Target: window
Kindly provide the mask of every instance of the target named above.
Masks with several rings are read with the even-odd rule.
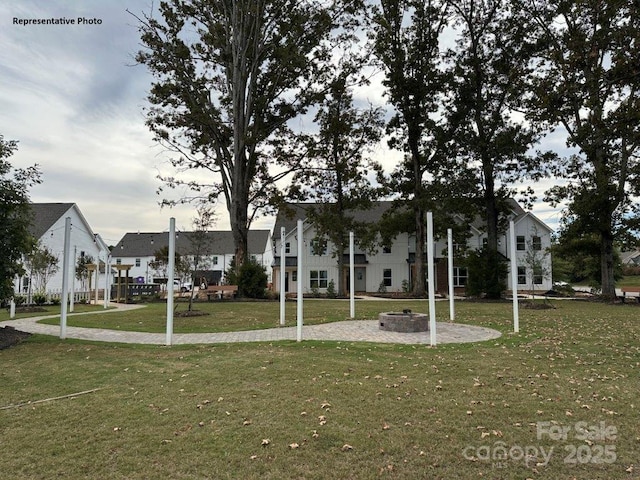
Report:
[[[310,288],[327,288],[328,284],[328,276],[326,270],[310,270]]]
[[[122,263],[122,259],[116,259],[116,263],[117,265],[121,265]]]
[[[466,251],[467,247],[466,241],[464,241],[460,243],[454,241],[453,244],[453,248],[454,254],[462,254]]]
[[[517,270],[517,283],[520,285],[526,285],[527,281],[526,272],[526,267],[518,267]]]
[[[533,268],[533,283],[536,285],[541,285],[543,282],[543,274],[541,266],[537,266]]]
[[[542,249],[541,237],[537,236],[532,236],[532,249],[535,251],[541,251]]]
[[[135,265],[136,267],[140,267],[141,265],[141,260],[140,258],[136,258],[135,261]]]
[[[292,273],[292,280],[293,282],[297,282],[297,270],[294,270]]]
[[[251,257],[250,257],[252,262],[257,262],[257,258],[256,255],[251,255]]]
[[[391,254],[391,247],[389,246],[383,246],[382,251],[383,254]]]
[[[466,286],[468,277],[467,269],[463,267],[453,267],[453,283],[454,287],[462,287]]]
[[[517,236],[516,239],[516,249],[519,251],[525,251],[526,248],[525,243],[525,236]]]
[[[326,239],[318,238],[311,241],[311,255],[319,256],[323,256],[327,254],[327,243]]]
[[[213,265],[218,265],[218,256],[213,256],[212,261]]]
[[[384,269],[383,272],[383,282],[386,287],[391,287],[392,285],[392,270],[390,269]]]
[[[290,242],[286,242],[285,245],[285,253],[289,254],[290,252],[291,254],[291,246]]]

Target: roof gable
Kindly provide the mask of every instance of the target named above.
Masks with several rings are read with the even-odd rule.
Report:
[[[41,238],[59,219],[63,217],[65,213],[69,211],[76,204],[70,203],[31,203],[31,209],[33,213],[33,219],[30,231],[33,236],[37,239]]]

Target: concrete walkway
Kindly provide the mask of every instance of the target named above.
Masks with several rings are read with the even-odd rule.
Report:
[[[380,330],[376,320],[355,320],[303,326],[302,340],[322,340],[352,342],[394,343],[399,344],[430,344],[430,332],[410,333],[389,332]],[[207,333],[173,334],[172,344],[207,344],[245,342],[266,342],[286,340],[296,340],[296,327],[277,327],[268,329],[217,333]],[[141,344],[165,345],[166,333],[150,333],[89,328],[83,328],[67,326],[66,338],[96,341]],[[501,336],[501,332],[488,328],[454,323],[438,322],[436,326],[436,344],[477,342],[495,339]],[[39,316],[0,322],[0,326],[10,326],[25,332],[56,336],[60,336],[60,327],[37,323],[40,319],[60,317],[58,315]],[[144,307],[145,306],[117,304],[117,309],[86,313],[74,313],[67,316],[101,314]]]

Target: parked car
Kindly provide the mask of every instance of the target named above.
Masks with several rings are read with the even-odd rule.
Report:
[[[186,292],[191,291],[192,287],[192,283],[190,282],[181,282],[181,281],[176,279],[175,281],[174,279],[174,290],[178,290],[183,293]]]

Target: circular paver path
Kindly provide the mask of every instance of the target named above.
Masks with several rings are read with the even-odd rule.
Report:
[[[384,331],[379,329],[377,320],[350,320],[316,325],[304,325],[302,336],[303,340],[321,340],[355,342],[391,343],[404,344],[430,344],[430,332],[406,333]],[[247,342],[264,342],[286,340],[297,340],[296,327],[281,327],[267,329],[231,332],[209,333],[173,333],[172,344],[205,344]],[[150,333],[66,326],[66,338],[108,342],[164,345],[166,341],[166,333]],[[477,342],[495,339],[502,335],[499,331],[488,328],[455,323],[436,322],[436,344]],[[60,336],[60,326],[37,323],[41,319],[59,317],[59,315],[50,315],[43,317],[33,317],[0,322],[0,326],[11,326],[21,331],[56,336]],[[118,305],[116,310],[109,310],[87,313],[70,314],[67,316],[94,314],[100,314],[142,307],[134,305]]]

